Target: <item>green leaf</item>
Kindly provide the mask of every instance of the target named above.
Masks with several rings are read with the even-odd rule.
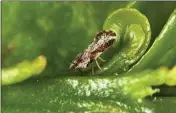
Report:
[[[166,23],[171,14],[174,10],[176,7],[176,2],[174,1],[167,2],[163,1],[136,1],[134,2],[133,2],[126,7],[128,7],[137,9],[139,11],[146,16],[150,23],[151,27],[152,34],[150,35],[152,35],[150,43],[151,46],[155,40],[158,36],[163,28],[163,27]]]
[[[176,67],[171,70],[167,70],[167,68],[161,68],[157,70],[153,70],[143,71],[139,73],[128,74],[121,76],[107,76],[102,77],[98,76],[82,77],[73,77],[51,78],[44,78],[29,80],[25,82],[11,86],[3,86],[2,98],[4,103],[3,106],[3,111],[9,113],[14,109],[14,113],[18,113],[26,111],[27,112],[72,112],[70,111],[78,112],[76,111],[83,112],[88,111],[92,112],[96,112],[100,110],[103,112],[107,111],[118,112],[116,111],[128,113],[134,112],[137,113],[145,113],[145,110],[149,110],[152,111],[159,109],[154,107],[151,103],[146,102],[138,98],[143,98],[148,95],[151,95],[157,91],[156,89],[152,89],[151,86],[155,86],[163,84],[176,85]],[[22,105],[24,107],[18,107]]]
[[[27,79],[32,76],[37,75],[38,75],[45,69],[46,63],[46,58],[44,56],[40,56],[38,57],[34,60],[30,62],[28,61],[24,61],[20,63],[15,66],[7,68],[3,68],[2,71],[2,85],[8,85],[16,83],[18,83]]]
[[[169,18],[168,21],[157,38],[156,39],[151,47],[138,63],[134,66],[133,66],[131,70],[133,71],[137,71],[142,70],[148,68],[155,68],[161,66],[171,66],[175,65],[175,62],[173,62],[171,63],[170,61],[174,60],[176,55],[175,49],[176,45],[176,38],[174,37],[176,34],[176,9],[175,9]],[[163,60],[166,59],[168,60]]]
[[[118,74],[126,71],[129,70],[130,66],[133,64],[143,55],[147,48],[149,44],[151,36],[150,24],[145,16],[135,9],[129,8],[125,8],[123,9],[119,9],[111,13],[107,18],[104,24],[104,27],[102,27],[106,30],[111,30],[115,32],[117,36],[116,43],[112,54],[115,55],[114,56],[110,58],[109,57],[110,61],[104,65],[102,69],[97,72],[100,73],[106,74],[113,73],[118,73]],[[130,16],[130,20],[129,18]]]

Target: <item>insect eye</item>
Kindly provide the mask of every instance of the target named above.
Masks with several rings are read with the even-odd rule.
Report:
[[[115,39],[112,39],[108,41],[108,46],[112,45],[114,43]]]

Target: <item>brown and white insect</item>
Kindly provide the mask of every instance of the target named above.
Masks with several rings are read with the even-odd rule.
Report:
[[[105,30],[102,30],[104,31],[99,32],[93,40],[91,44],[89,45],[87,49],[85,49],[82,53],[78,54],[74,60],[72,62],[69,68],[72,69],[84,69],[88,67],[89,67],[90,64],[95,60],[99,68],[100,68],[96,59],[99,58],[100,55],[109,48],[113,45],[116,39],[116,35],[113,31],[107,30],[109,31]]]

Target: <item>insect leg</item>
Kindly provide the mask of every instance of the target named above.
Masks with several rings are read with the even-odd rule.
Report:
[[[97,60],[95,58],[96,65],[97,65],[100,70],[101,68]]]
[[[99,59],[103,62],[107,61],[105,60],[100,57],[97,58]]]
[[[92,73],[90,74],[94,75],[94,67],[92,67]]]
[[[79,69],[78,69],[81,74],[81,77],[83,75],[81,70]]]

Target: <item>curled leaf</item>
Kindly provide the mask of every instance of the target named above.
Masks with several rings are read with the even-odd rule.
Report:
[[[147,18],[137,10],[132,8],[121,8],[123,9],[119,9],[111,13],[107,18],[104,24],[103,29],[107,30],[111,30],[115,32],[117,36],[116,44],[114,45],[113,52],[111,55],[113,54],[113,56],[110,61],[105,64],[102,69],[97,72],[98,74],[101,73],[105,74],[114,73],[118,73],[118,74],[126,71],[129,70],[130,66],[136,62],[145,52],[148,46],[150,41],[151,35],[150,25]],[[106,54],[105,57],[107,57]]]

